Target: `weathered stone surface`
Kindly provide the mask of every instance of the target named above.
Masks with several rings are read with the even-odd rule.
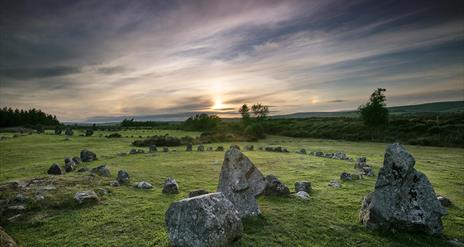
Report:
[[[92,173],[96,174],[100,176],[106,177],[110,177],[111,175],[110,171],[109,170],[104,163],[103,165],[97,166],[97,167],[92,169],[91,172]]]
[[[224,151],[224,147],[222,146],[218,146],[216,149],[216,151]]]
[[[65,158],[65,163],[64,168],[66,172],[72,172],[76,167],[76,165],[73,160],[69,158]]]
[[[245,151],[253,151],[254,150],[254,146],[252,145],[247,145],[244,147]]]
[[[140,181],[142,182],[135,183],[134,186],[135,187],[141,189],[150,189],[154,187],[149,183],[144,181]]]
[[[298,181],[296,182],[295,183],[295,192],[304,191],[308,193],[310,193],[311,189],[311,183],[308,181]]]
[[[63,172],[61,168],[58,164],[54,164],[48,169],[47,173],[51,175],[62,175],[63,173]]]
[[[76,164],[80,164],[82,162],[80,158],[76,156],[72,158],[72,161]]]
[[[94,204],[99,202],[99,198],[97,194],[93,191],[84,191],[82,192],[76,192],[74,196],[74,201],[75,199],[76,203],[81,205],[84,204]]]
[[[168,177],[165,182],[164,185],[162,192],[168,194],[178,194],[179,192],[179,188],[177,183],[176,180],[171,177]]]
[[[199,145],[197,148],[197,151],[202,152],[206,149],[204,147],[203,145]]]
[[[255,216],[260,214],[260,210],[256,201],[255,197],[262,194],[266,186],[266,181],[262,174],[246,156],[237,148],[230,148],[225,154],[224,161],[221,170],[217,192],[223,192],[226,197],[234,204],[239,213],[240,217]]]
[[[428,179],[423,173],[419,172],[414,168],[415,160],[413,156],[407,152],[402,145],[396,143],[388,146],[385,154],[383,167],[380,169],[376,183],[374,192],[369,194],[364,198],[360,214],[360,220],[367,228],[377,230],[424,232],[430,234],[441,234],[443,229],[441,217],[446,214],[446,210],[441,205]]]
[[[241,150],[239,145],[234,144],[229,147],[231,149],[235,148],[236,149]]]
[[[359,170],[364,174],[362,175],[371,176],[375,176],[374,171],[373,173],[372,167],[367,164],[367,160],[366,157],[358,157],[356,160],[354,167],[355,169]]]
[[[81,149],[80,155],[80,159],[84,162],[89,162],[93,161],[97,159],[97,157],[95,153],[86,149],[82,150]]]
[[[218,246],[229,246],[231,242],[241,237],[243,230],[243,226],[237,211],[232,203],[221,193],[213,193],[185,199],[172,203],[166,213],[165,218],[168,233],[172,246],[190,246],[195,247]]]
[[[193,145],[190,143],[186,145],[186,151],[190,152],[191,150],[192,152]]]
[[[206,194],[209,194],[209,192],[203,189],[198,189],[200,190],[196,190],[189,192],[188,196],[189,198],[198,196]]]
[[[119,184],[121,184],[128,183],[129,181],[129,177],[130,179],[128,172],[125,170],[119,170],[117,176],[117,180]]]
[[[0,226],[0,246],[3,247],[16,247],[17,245],[13,238],[9,235],[8,235],[4,229]]]
[[[318,157],[323,157],[324,155],[324,153],[320,151],[316,151],[315,153],[314,151],[314,155]]]
[[[310,199],[310,195],[307,192],[303,191],[299,191],[293,195],[297,196],[296,197],[302,200],[308,200]]]
[[[346,172],[342,172],[340,176],[340,179],[343,181],[348,181],[353,180],[352,176],[351,174]]]
[[[340,183],[339,182],[335,180],[331,180],[328,185],[329,186],[335,188],[340,188],[342,187]]]
[[[290,192],[289,188],[284,184],[276,177],[273,175],[269,175],[265,177],[266,183],[266,187],[263,194],[266,195],[283,196],[287,196],[291,193]]]
[[[437,196],[437,198],[440,203],[443,207],[448,207],[452,205],[451,199],[450,201],[448,198],[441,196]]]

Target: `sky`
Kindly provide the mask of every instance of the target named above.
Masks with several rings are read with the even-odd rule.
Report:
[[[366,102],[373,90],[379,87],[386,88],[387,104],[392,106],[441,101],[464,100],[464,4],[459,1],[343,1],[325,0],[247,1],[237,0],[197,1],[193,0],[137,1],[118,0],[98,1],[28,1],[8,0],[2,2],[0,10],[0,105],[26,109],[38,108],[55,115],[62,121],[102,121],[129,116],[147,116],[161,114],[183,115],[194,112],[216,113],[223,117],[235,116],[240,105],[258,103],[269,105],[273,115],[300,112],[351,110]]]

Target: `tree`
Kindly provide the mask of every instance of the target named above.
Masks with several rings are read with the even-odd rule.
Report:
[[[210,131],[216,129],[218,125],[221,120],[217,115],[209,115],[205,113],[201,113],[203,114],[197,114],[193,117],[189,117],[184,123],[185,128],[189,130],[202,131]]]
[[[385,103],[386,99],[384,93],[387,90],[382,88],[377,88],[371,95],[369,101],[365,104],[359,106],[359,110],[361,118],[365,124],[369,127],[373,129],[379,129],[386,126],[388,123],[388,119],[389,113]]]
[[[260,104],[262,103],[256,103],[258,104],[254,104],[251,109],[252,109],[253,114],[257,120],[259,122],[260,122],[265,119],[266,119],[268,114],[269,114],[269,107],[265,105]]]
[[[239,109],[239,113],[241,114],[242,118],[242,122],[245,127],[249,125],[250,123],[250,110],[247,105],[248,104],[243,104]]]

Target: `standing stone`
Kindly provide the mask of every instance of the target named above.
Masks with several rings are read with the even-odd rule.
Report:
[[[157,151],[157,146],[153,144],[149,146],[149,152],[152,153]]]
[[[73,134],[73,130],[72,129],[68,127],[65,131],[65,135],[70,136],[74,135]]]
[[[342,172],[340,176],[340,179],[343,181],[348,181],[353,180],[352,176],[351,174],[346,172]]]
[[[135,182],[134,187],[141,189],[151,189],[154,187],[151,184],[145,181],[141,181],[141,182],[136,183]]]
[[[191,152],[189,151],[193,151],[192,150],[193,145],[190,143],[186,145],[186,151]]]
[[[308,181],[298,181],[296,182],[295,183],[295,192],[304,191],[308,193],[310,193],[311,189],[311,183]]]
[[[107,169],[105,164],[101,165],[97,167],[92,169],[91,172],[92,173],[96,174],[100,176],[106,177],[110,177],[111,175],[111,174],[108,168]]]
[[[54,164],[48,169],[47,173],[51,175],[62,175],[63,173],[63,172],[61,168],[58,164]]]
[[[441,234],[443,230],[441,218],[447,211],[441,205],[428,178],[422,173],[418,171],[414,168],[415,160],[413,156],[405,150],[402,145],[396,143],[388,146],[385,154],[383,166],[379,172],[375,187],[375,191],[369,194],[364,198],[360,214],[360,220],[368,229],[381,230],[423,232],[430,234]]]
[[[165,182],[164,185],[162,192],[168,194],[178,194],[179,192],[178,184],[177,184],[176,180],[171,177],[168,177]]]
[[[331,180],[328,185],[330,187],[336,188],[340,188],[342,187],[340,183],[339,182],[335,180]]]
[[[206,194],[209,194],[209,192],[203,189],[200,189],[196,190],[189,192],[188,196],[189,198],[198,196]]]
[[[74,196],[74,201],[75,199],[76,203],[80,205],[85,204],[94,204],[99,202],[99,198],[95,192],[93,191],[84,191],[82,192],[76,192]]]
[[[255,197],[261,194],[266,187],[266,181],[262,174],[246,156],[237,148],[230,148],[225,154],[224,161],[221,170],[217,191],[223,193],[235,206],[239,213],[240,217],[255,216],[261,214]]]
[[[293,195],[297,196],[296,197],[302,200],[309,200],[310,198],[310,197],[308,193],[304,191],[299,191]]]
[[[354,168],[357,169],[362,169],[364,167],[369,166],[367,165],[367,161],[366,157],[358,157],[356,160]]]
[[[279,180],[278,179],[278,178],[273,175],[269,175],[265,177],[266,183],[266,187],[263,194],[266,195],[283,196],[287,196],[291,193],[290,192],[289,188]]]
[[[243,230],[243,226],[238,213],[233,204],[221,193],[212,193],[178,201],[171,204],[165,215],[165,220],[170,241],[172,246],[200,247],[207,246],[229,246],[235,240],[241,237]]]
[[[200,145],[197,147],[197,151],[202,152],[204,151],[204,146],[203,145]]]
[[[93,161],[97,159],[97,157],[95,153],[90,151],[86,149],[82,150],[81,149],[80,155],[80,159],[84,162],[89,162]]]
[[[125,170],[119,170],[117,176],[117,180],[119,184],[123,184],[129,182],[129,175],[127,171]]]

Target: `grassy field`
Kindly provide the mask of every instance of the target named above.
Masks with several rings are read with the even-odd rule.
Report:
[[[93,187],[104,187],[116,174],[119,169],[127,169],[133,182],[144,180],[154,184],[153,190],[138,190],[129,186],[113,187],[110,195],[105,196],[101,204],[90,207],[78,208],[74,206],[48,207],[34,211],[18,223],[9,223],[3,226],[21,246],[167,246],[169,242],[164,224],[164,214],[170,203],[186,197],[189,191],[202,188],[212,191],[216,190],[224,152],[186,152],[184,147],[173,148],[177,152],[116,156],[120,152],[127,152],[133,147],[129,144],[140,136],[168,133],[175,136],[200,135],[195,132],[171,131],[130,130],[120,132],[125,138],[108,139],[103,137],[109,133],[98,131],[91,137],[75,136],[66,141],[63,135],[35,134],[0,140],[0,182],[29,179],[36,177],[47,177],[46,172],[52,163],[63,163],[63,157],[79,155],[81,149],[86,148],[96,152],[99,160],[81,165],[91,168],[101,164],[107,164],[112,173],[112,178],[88,184],[73,183],[88,175],[73,172],[59,178],[63,185],[59,190],[62,194],[61,199],[70,201],[74,192]],[[288,148],[292,153],[275,153],[260,151],[244,152],[264,174],[274,174],[292,189],[296,180],[310,180],[313,187],[310,201],[300,201],[295,198],[261,197],[258,200],[264,216],[244,221],[245,235],[233,246],[446,246],[446,239],[424,235],[402,233],[390,234],[367,231],[358,221],[358,214],[362,197],[374,188],[375,178],[369,177],[359,181],[344,182],[342,188],[334,189],[327,186],[330,180],[339,178],[340,172],[353,170],[353,162],[328,159],[293,153],[301,148],[312,151],[336,152],[343,151],[351,157],[366,156],[377,172],[383,161],[383,154],[387,144],[379,143],[334,141],[313,139],[301,139],[271,136],[255,144],[255,148],[268,145],[280,145]],[[464,149],[411,146],[405,146],[416,158],[416,168],[426,174],[434,186],[436,193],[447,196],[455,204],[449,209],[449,214],[443,218],[446,237],[464,240],[464,165]],[[176,195],[161,194],[162,184],[169,175],[179,182],[180,194]],[[205,146],[227,146],[232,143],[218,143]],[[45,200],[61,200],[50,197]],[[249,143],[236,143],[242,146]]]

